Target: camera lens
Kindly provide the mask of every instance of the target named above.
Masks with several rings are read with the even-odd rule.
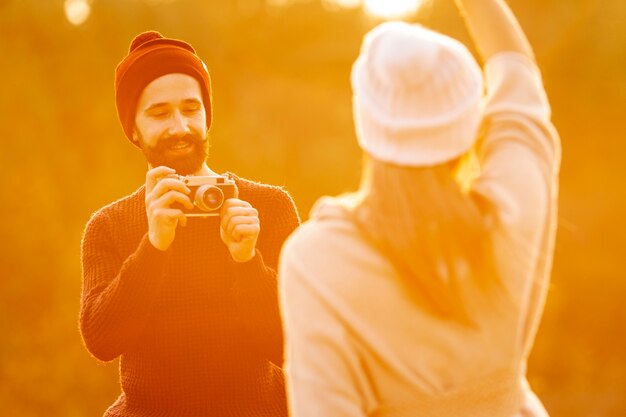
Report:
[[[204,185],[199,187],[195,195],[194,204],[201,210],[207,212],[218,210],[222,205],[224,201],[224,195],[221,189],[212,185]]]

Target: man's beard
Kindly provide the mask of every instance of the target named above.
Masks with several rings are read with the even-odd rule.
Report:
[[[159,138],[155,146],[148,146],[140,135],[139,140],[143,154],[152,167],[165,166],[172,168],[180,175],[188,175],[193,174],[201,169],[208,156],[208,140],[200,135],[195,133],[191,133],[181,137],[176,137],[168,136]],[[182,142],[186,142],[194,147],[191,151],[183,155],[178,156],[174,155],[168,155],[168,150]]]

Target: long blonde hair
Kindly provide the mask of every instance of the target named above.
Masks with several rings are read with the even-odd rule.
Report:
[[[409,293],[415,300],[439,315],[471,323],[467,307],[467,301],[461,293],[459,284],[463,281],[473,280],[478,288],[485,287],[495,277],[494,268],[490,253],[487,229],[478,206],[467,193],[455,176],[461,166],[467,166],[464,159],[430,167],[403,167],[379,161],[366,155],[359,201],[351,211],[351,216],[371,242],[393,263]]]

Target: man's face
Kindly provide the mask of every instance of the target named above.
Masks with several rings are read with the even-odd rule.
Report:
[[[164,165],[174,169],[181,175],[187,175],[195,173],[200,170],[208,154],[208,146],[205,109],[203,103],[200,85],[196,79],[188,75],[176,73],[162,76],[154,80],[145,87],[138,101],[134,135],[141,147],[146,158],[152,167]]]

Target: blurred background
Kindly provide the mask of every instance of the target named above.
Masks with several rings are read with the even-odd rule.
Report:
[[[100,416],[119,394],[117,363],[99,364],[83,347],[77,324],[81,284],[80,243],[84,225],[96,209],[135,190],[143,183],[146,167],[142,156],[124,137],[115,112],[113,84],[114,67],[126,53],[131,39],[140,31],[153,30],[191,42],[210,69],[213,84],[214,114],[209,165],[218,172],[232,171],[243,177],[285,186],[295,200],[304,220],[318,196],[354,190],[359,179],[360,159],[351,119],[349,72],[365,32],[383,19],[401,17],[422,23],[468,42],[468,36],[450,0],[231,0],[0,0],[0,157],[2,201],[0,205],[0,397],[2,416]],[[626,288],[624,266],[626,195],[622,180],[626,177],[624,120],[626,115],[626,3],[621,0],[509,0],[535,47],[564,147],[558,237],[552,285],[545,314],[529,365],[529,380],[553,417],[626,416],[626,311],[623,300]]]

